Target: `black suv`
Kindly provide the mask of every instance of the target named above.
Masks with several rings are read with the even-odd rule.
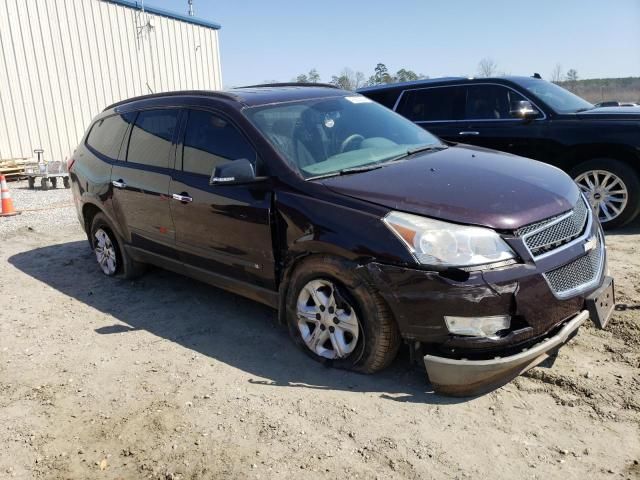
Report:
[[[403,338],[416,358],[422,358],[432,383],[439,391],[458,395],[474,393],[507,380],[537,363],[568,340],[589,317],[604,327],[613,305],[613,282],[606,274],[606,252],[601,227],[575,183],[564,173],[540,162],[475,147],[449,147],[428,132],[364,96],[329,87],[281,86],[241,88],[226,92],[177,92],[137,98],[110,107],[95,119],[74,154],[69,170],[78,215],[103,274],[133,278],[149,263],[190,276],[275,307],[296,343],[317,361],[362,372],[374,372],[391,363]]]
[[[371,87],[358,90],[364,95],[394,110],[446,141],[477,145],[535,159],[554,165],[568,172],[585,193],[605,228],[619,227],[632,221],[640,211],[640,107],[598,108],[561,87],[536,77],[513,77],[494,78],[445,78]]]

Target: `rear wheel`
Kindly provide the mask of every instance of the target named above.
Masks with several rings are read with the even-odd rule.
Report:
[[[295,343],[315,360],[335,367],[367,373],[372,373],[382,369],[392,362],[400,345],[400,336],[391,314],[381,297],[371,288],[355,276],[347,263],[334,258],[318,257],[306,261],[293,273],[286,296],[286,315],[290,333]]]
[[[133,260],[122,247],[122,243],[116,234],[105,216],[101,213],[97,213],[92,221],[90,238],[97,262],[103,273],[108,276],[114,276],[120,274],[125,278],[132,279],[143,273],[145,265]]]
[[[40,184],[41,182],[41,189],[45,191],[49,190],[49,184],[47,178],[42,178]]]
[[[617,160],[605,158],[600,158],[587,161],[574,168],[570,173],[587,198],[592,208],[597,215],[602,225],[606,229],[620,227],[632,221],[638,214],[640,210],[640,181],[636,172],[626,164]]]

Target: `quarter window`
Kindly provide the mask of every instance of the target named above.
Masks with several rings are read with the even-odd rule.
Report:
[[[434,87],[430,88],[415,90],[408,90],[404,92],[398,110],[400,114],[413,121],[443,121],[460,119],[464,105],[464,90],[460,87]]]
[[[175,133],[179,111],[178,109],[167,109],[163,110],[153,110],[143,111],[139,113],[131,133],[126,161],[146,165],[165,168],[169,167],[169,160],[172,148],[172,143]]]
[[[467,94],[465,109],[465,119],[484,119],[488,120],[505,119],[513,119],[514,117],[510,112],[517,109],[517,102],[526,100],[522,95],[508,88],[497,85],[472,85],[467,87],[466,86]]]
[[[184,142],[183,155],[183,171],[198,174],[210,176],[216,166],[236,160],[244,158],[255,164],[256,154],[253,148],[242,134],[234,126],[224,119],[209,112],[197,110],[190,110],[188,119]]]
[[[87,145],[99,153],[111,159],[118,159],[119,152],[126,131],[129,124],[129,120],[126,116],[114,115],[98,120],[92,127],[86,141]]]

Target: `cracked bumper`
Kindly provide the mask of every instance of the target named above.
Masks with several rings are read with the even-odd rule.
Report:
[[[453,359],[431,355],[425,355],[424,361],[429,379],[437,393],[453,396],[469,396],[478,395],[494,389],[504,384],[545,360],[562,345],[566,343],[584,322],[589,318],[588,310],[583,310],[573,318],[567,321],[553,337],[549,337],[521,352],[507,357],[499,357],[489,360],[479,360]]]

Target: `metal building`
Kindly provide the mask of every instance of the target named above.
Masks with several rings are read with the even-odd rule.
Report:
[[[218,24],[150,7],[141,8],[141,2],[125,0],[0,0],[0,161],[34,158],[34,149],[43,149],[46,161],[65,160],[73,151],[93,117],[111,103],[137,95],[182,89],[220,89],[222,85],[219,49]]]

